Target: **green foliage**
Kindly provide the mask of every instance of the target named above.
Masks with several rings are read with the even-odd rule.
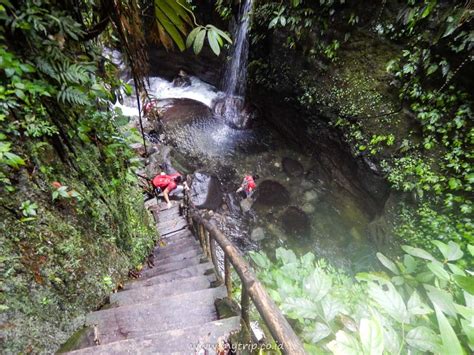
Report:
[[[83,2],[80,7],[67,6],[64,2],[21,0],[12,5],[7,1],[0,1],[0,124],[0,260],[2,291],[0,295],[2,319],[11,326],[2,330],[2,351],[8,353],[54,353],[61,342],[70,335],[72,320],[101,305],[107,292],[132,268],[138,267],[155,243],[155,236],[133,173],[139,163],[129,145],[137,133],[121,134],[118,127],[123,125],[123,116],[111,108],[123,90],[130,91],[118,77],[118,68],[103,56],[104,39],[100,37],[93,41],[83,41],[89,19],[95,19],[100,9],[92,2]]]
[[[455,242],[435,242],[440,258],[422,249],[406,246],[402,248],[406,253],[401,259],[391,260],[378,252],[377,256],[388,272],[374,272],[357,274],[356,281],[330,266],[323,260],[316,260],[313,254],[309,253],[299,258],[291,251],[280,248],[276,250],[276,261],[272,262],[262,253],[251,253],[251,258],[257,267],[259,278],[263,281],[272,297],[295,326],[309,353],[331,352],[335,354],[370,354],[416,353],[422,352],[460,354],[474,350],[472,316],[474,275],[472,271],[465,271],[456,264],[465,254]]]
[[[211,24],[206,26],[199,26],[193,29],[187,37],[186,46],[188,48],[193,47],[194,54],[199,54],[202,50],[205,38],[207,37],[208,42],[214,54],[218,56],[220,53],[221,48],[224,44],[224,39],[227,43],[232,44],[232,41],[228,35]]]
[[[161,43],[168,49],[172,49],[174,44],[182,51],[192,46],[195,54],[199,54],[202,50],[206,36],[213,53],[218,56],[225,41],[231,44],[232,42],[229,36],[223,31],[210,24],[203,26],[197,24],[195,17],[187,2],[176,0],[155,0],[154,4],[156,24],[158,28],[158,33]],[[187,28],[195,26],[193,30],[189,32]]]
[[[287,34],[287,45],[291,48],[302,48],[309,58],[315,58],[320,54],[330,61],[335,61],[337,58],[337,52],[342,42],[346,42],[350,36],[350,32],[345,33],[341,38],[334,38],[330,28],[338,21],[352,25],[356,23],[355,18],[344,10],[345,6],[345,0],[335,1],[334,0],[313,2],[305,0],[295,0],[287,4],[280,2],[268,2],[258,7],[255,14],[256,20],[260,25],[266,25],[268,29],[276,30],[283,29]],[[256,36],[254,42],[260,40]]]

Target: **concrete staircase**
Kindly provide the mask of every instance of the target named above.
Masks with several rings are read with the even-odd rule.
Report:
[[[110,296],[110,307],[90,314],[86,317],[86,325],[93,327],[97,345],[92,344],[69,353],[72,354],[187,354],[204,353],[209,354],[216,353],[216,344],[223,344],[230,334],[240,329],[240,317],[218,319],[215,303],[217,299],[226,298],[226,290],[224,286],[213,287],[217,280],[212,264],[206,259],[199,244],[189,230],[186,220],[180,213],[179,203],[175,202],[169,210],[155,200],[147,203],[147,207],[153,212],[161,238],[160,245],[154,249],[154,266],[146,267],[140,274],[140,278],[125,284],[122,290]]]

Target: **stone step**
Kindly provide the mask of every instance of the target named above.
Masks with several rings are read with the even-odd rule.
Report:
[[[209,262],[200,264],[184,268],[180,270],[173,271],[165,274],[147,278],[142,278],[125,284],[123,290],[132,289],[139,287],[148,286],[167,283],[177,280],[182,280],[193,277],[198,276],[203,276],[207,273],[210,273],[205,277],[209,277],[213,282],[215,279],[215,275],[209,271],[213,269],[213,265]]]
[[[157,284],[126,290],[114,293],[110,296],[110,303],[119,306],[137,303],[152,302],[158,299],[204,289],[211,287],[211,282],[208,276],[197,276],[181,280],[175,280],[167,283]]]
[[[199,257],[191,257],[191,258],[160,265],[159,260],[155,260],[155,267],[148,269],[142,270],[139,276],[149,278],[147,277],[152,277],[164,274],[191,266],[200,264],[202,259]]]
[[[216,288],[211,288],[163,298],[149,303],[142,303],[103,310],[92,313],[86,316],[86,326],[91,326],[95,325],[97,327],[101,344],[105,344],[121,340],[139,337],[149,334],[203,324],[217,319],[216,309],[214,305],[215,299],[226,297],[226,291],[225,287],[221,286]]]
[[[135,354],[149,355],[156,354],[187,354],[210,353],[214,353],[216,349],[208,348],[216,345],[233,333],[239,331],[240,327],[240,317],[232,317],[205,323],[201,325],[184,328],[151,334],[144,336],[78,350],[72,352],[69,354],[80,355],[90,354],[93,355],[104,355],[112,354],[116,355]]]
[[[184,251],[191,250],[201,250],[201,246],[197,241],[190,239],[186,240],[183,240],[174,244],[167,245],[162,247],[158,247],[153,251],[153,255],[157,258],[164,258],[170,255],[175,255]]]
[[[181,226],[184,225],[187,227],[187,220],[183,217],[177,217],[173,218],[167,219],[165,221],[161,220],[158,224],[157,227],[159,231],[171,229],[175,228],[179,231],[183,229]],[[172,233],[168,233],[166,234],[170,234]]]
[[[169,222],[163,223],[158,223],[157,227],[158,233],[159,231],[160,236],[165,236],[168,234],[185,229],[188,227],[187,222],[184,218],[180,218],[180,219],[173,220],[173,223],[167,223]]]
[[[159,239],[165,243],[174,243],[180,240],[187,239],[189,239],[196,240],[196,239],[192,233],[187,229],[185,229],[172,233],[170,233],[165,236]]]
[[[180,217],[184,218],[184,216],[181,216],[179,206],[177,206],[168,210],[164,210],[160,211],[159,210],[155,210],[159,221],[162,222],[163,222],[169,219],[174,219]]]
[[[154,261],[155,267],[173,262],[175,262],[195,257],[202,259],[204,256],[202,252],[203,251],[198,248],[192,248],[194,249],[190,249],[182,250],[181,251],[174,254],[169,254],[171,253],[165,254],[160,254],[155,255],[155,259]],[[167,257],[162,257],[165,255]]]
[[[189,239],[196,240],[196,239],[189,229],[185,228],[172,233],[171,233],[164,235],[166,236],[161,236],[160,240],[164,242],[164,243],[173,242],[179,241],[179,240],[187,238]]]

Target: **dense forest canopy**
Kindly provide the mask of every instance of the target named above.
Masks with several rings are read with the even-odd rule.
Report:
[[[337,354],[426,352],[462,354],[474,351],[474,252],[472,190],[474,182],[473,159],[473,5],[471,1],[418,0],[369,2],[337,0],[298,0],[286,1],[256,0],[251,15],[249,79],[253,88],[289,92],[285,100],[310,118],[315,116],[343,134],[355,157],[362,157],[376,164],[393,190],[401,192],[391,243],[398,247],[393,256],[377,255],[384,270],[358,274],[355,279],[311,254],[297,256],[290,250],[278,249],[269,259],[262,253],[252,253],[253,260],[271,294],[298,331],[309,352],[330,351]],[[112,106],[134,90],[120,78],[120,68],[107,54],[106,48],[121,50],[140,102],[147,100],[148,46],[199,53],[207,46],[222,59],[233,41],[222,27],[234,22],[240,2],[221,0],[208,2],[112,0],[68,1],[0,0],[0,173],[1,319],[6,353],[55,351],[77,326],[71,320],[96,307],[130,269],[139,267],[156,239],[143,204],[134,171],[142,164],[129,145],[141,141],[139,130],[126,126],[129,120]],[[220,17],[214,24],[201,24],[213,17],[199,9],[212,5]],[[378,77],[379,83],[366,80],[365,73]],[[360,66],[360,58],[370,61]]]

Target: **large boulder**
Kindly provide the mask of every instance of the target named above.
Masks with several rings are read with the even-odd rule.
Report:
[[[270,180],[264,180],[257,186],[256,193],[256,203],[259,204],[269,206],[280,206],[288,204],[290,200],[290,195],[287,189],[283,185],[276,181]]]
[[[212,113],[209,107],[198,101],[181,97],[180,99],[171,99],[161,100],[158,104],[158,109],[161,121],[165,128],[168,126],[180,125],[192,122],[194,120],[199,118],[212,116]]]
[[[283,230],[289,234],[296,236],[302,237],[308,235],[311,228],[310,221],[308,217],[305,212],[298,208],[294,206],[289,206],[285,211],[281,217],[281,222]]]
[[[221,185],[217,177],[206,173],[196,172],[193,176],[191,185],[190,189],[191,201],[197,208],[215,210],[221,206],[223,198],[223,193],[221,189]]]
[[[304,171],[303,165],[301,163],[294,159],[286,157],[285,156],[282,160],[282,166],[283,170],[288,176],[293,177],[299,177],[303,175]]]

